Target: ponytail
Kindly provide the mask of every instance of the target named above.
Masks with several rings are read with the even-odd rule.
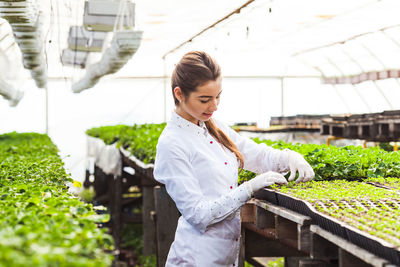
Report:
[[[238,149],[235,143],[220,129],[216,126],[212,119],[207,120],[209,121],[205,121],[205,124],[210,134],[221,144],[235,154],[239,164],[239,168],[243,170],[244,162],[244,158],[243,156]]]

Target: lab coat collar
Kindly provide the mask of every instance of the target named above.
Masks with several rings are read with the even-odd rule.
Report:
[[[199,126],[187,120],[179,115],[174,111],[172,113],[171,119],[170,121],[180,128],[181,128],[200,136],[206,137],[208,133],[208,131],[204,121],[200,121],[199,123],[200,125]]]

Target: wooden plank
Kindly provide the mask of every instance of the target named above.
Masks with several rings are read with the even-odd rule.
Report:
[[[255,224],[251,223],[242,223],[242,224],[245,228],[250,230],[258,234],[259,235],[269,239],[276,239],[276,236],[275,227],[271,228],[267,228],[263,229],[258,228]]]
[[[282,243],[277,240],[271,239],[266,238],[251,230],[246,227],[245,230],[245,239],[244,243],[245,247],[245,259],[247,260],[254,257],[276,257],[299,256],[304,256],[305,254],[301,252],[296,249],[286,245]]]
[[[142,216],[143,225],[142,223],[143,231],[143,255],[148,256],[156,253],[156,248],[155,223],[152,217],[152,214],[155,210],[153,187],[143,186],[142,189],[143,202],[142,211]]]
[[[300,259],[298,265],[298,267],[337,267],[337,264],[333,264],[325,262],[321,260],[309,259]]]
[[[128,206],[126,205],[133,206],[141,206],[143,201],[143,197],[130,197],[126,198],[123,198],[122,201],[122,206]]]
[[[304,252],[309,253],[311,249],[311,237],[310,226],[308,225],[299,225],[298,223],[297,228],[297,245],[299,250]]]
[[[141,186],[141,176],[135,173],[134,175],[128,173],[124,171],[122,173],[123,180],[123,184],[124,184],[123,188],[127,190],[129,187],[134,186]]]
[[[257,200],[254,200],[255,205],[270,212],[280,216],[296,223],[302,225],[310,225],[311,221],[311,218],[307,216],[302,215],[298,213],[282,207],[274,205],[265,201],[256,199]]]
[[[301,267],[299,266],[306,267],[310,266],[322,267],[326,265],[308,265],[308,263],[312,262],[321,263],[321,261],[316,261],[308,257],[285,257],[285,267]]]
[[[142,214],[138,214],[130,215],[123,213],[121,213],[121,223],[134,223],[141,224],[142,222]]]
[[[338,258],[338,247],[334,244],[322,237],[315,233],[311,232],[311,241],[312,239],[310,255],[314,259],[320,259],[326,261],[337,260]],[[311,231],[311,226],[310,229]]]
[[[294,222],[280,216],[275,215],[275,220],[276,238],[281,242],[289,245],[294,248],[298,249],[297,238],[297,223]]]
[[[111,214],[112,230],[114,241],[115,246],[118,250],[120,248],[121,238],[122,223],[121,218],[121,202],[122,196],[121,181],[122,177],[121,176],[117,176],[114,178],[109,178],[114,180],[113,181],[112,185],[113,184],[111,192],[112,192],[110,209],[111,207]]]
[[[256,210],[255,223],[258,228],[263,229],[267,228],[271,228],[275,226],[275,218],[274,214],[260,207],[256,206]]]
[[[310,229],[312,236],[318,236],[322,239],[329,241],[335,244],[340,248],[348,252],[357,257],[363,261],[372,265],[373,266],[386,266],[390,263],[386,260],[379,257],[370,252],[355,245],[319,227],[320,226],[312,225],[311,224]],[[312,246],[317,246],[318,244],[312,244]],[[313,242],[314,243],[314,239]]]
[[[156,216],[156,222],[157,258],[158,266],[165,266],[166,261],[170,247],[174,239],[176,229],[178,220],[180,216],[175,204],[166,191],[165,187],[156,186],[154,189],[155,206]]]
[[[95,178],[93,184],[92,184],[96,194],[94,200],[98,201],[100,198],[104,200],[99,204],[105,204],[109,202],[110,200],[110,191],[112,187],[110,185],[109,181],[113,181],[113,175],[106,175],[102,170],[102,169],[97,166],[95,166],[94,170],[94,174]],[[104,197],[107,196],[109,197]]]
[[[242,206],[240,216],[241,214],[241,221],[242,223],[246,223],[249,222],[254,223],[255,219],[255,211],[256,205],[255,207],[254,203],[248,203],[250,202],[246,203]]]
[[[339,249],[339,267],[370,267],[371,265],[367,263],[356,257],[350,253],[340,248]]]
[[[136,174],[131,174],[127,172],[124,170],[122,170],[122,172],[121,176],[130,180],[139,180],[140,182],[140,176],[139,176],[135,173]]]
[[[160,183],[155,180],[151,179],[150,179],[144,175],[141,175],[141,186],[145,186],[152,187],[159,185],[157,186],[162,186],[164,185]]]

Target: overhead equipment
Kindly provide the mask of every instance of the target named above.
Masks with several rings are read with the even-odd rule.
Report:
[[[70,66],[77,66],[75,67],[85,68],[87,59],[89,52],[79,51],[77,51],[69,49],[64,49],[62,52],[61,61],[63,65]]]
[[[90,31],[86,30],[83,26],[71,26],[69,31],[68,44],[68,48],[72,50],[91,52],[101,52],[102,50],[103,44],[107,34],[106,32],[102,32]]]
[[[101,3],[106,2],[119,3],[118,11],[113,24],[113,37],[108,48],[104,52],[100,61],[88,66],[85,76],[77,82],[72,85],[72,91],[78,93],[86,89],[93,87],[99,81],[102,76],[115,73],[123,67],[137,51],[141,42],[143,32],[141,31],[134,30],[134,10],[132,7],[133,3],[129,0],[113,1],[103,1],[97,0],[87,2],[87,4],[92,2]]]
[[[15,39],[21,50],[23,57],[23,63],[25,68],[31,71],[32,77],[39,88],[45,88],[47,85],[47,75],[46,62],[44,54],[44,38],[42,34],[42,23],[41,19],[42,15],[37,6],[37,1],[30,0],[14,1],[0,0],[0,17],[6,19],[12,27]]]
[[[117,16],[119,16],[119,9],[121,2],[125,2],[127,0],[116,0],[112,1],[108,0],[90,0],[85,2],[84,10],[83,23],[84,27],[88,30],[93,31],[97,31],[112,32],[114,29],[114,27]],[[129,1],[125,6],[126,15],[123,16],[123,25],[130,25],[134,26],[135,18],[135,4]]]

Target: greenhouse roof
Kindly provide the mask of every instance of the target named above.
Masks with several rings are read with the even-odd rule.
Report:
[[[400,2],[395,0],[355,0],[351,1],[339,0],[305,0],[301,1],[289,0],[256,0],[252,1],[228,0],[213,1],[173,0],[168,1],[152,0],[136,0],[136,29],[143,30],[143,38],[140,48],[128,64],[116,75],[125,76],[133,76],[164,75],[161,59],[163,55],[184,43],[180,48],[166,55],[168,71],[184,52],[195,49],[207,50],[220,61],[226,75],[305,76],[341,76],[358,74],[365,72],[399,68],[400,46],[400,22],[398,18]],[[60,57],[62,49],[67,48],[68,28],[73,25],[82,25],[84,1],[69,0],[50,1],[51,5],[42,1],[41,9],[46,18],[45,23],[46,48],[48,53],[49,77],[55,77],[76,75],[77,70],[61,66]],[[205,31],[190,42],[185,43],[198,33],[234,11],[238,12]]]
[[[94,126],[114,124],[126,124],[165,121],[173,108],[173,102],[169,86],[169,76],[175,64],[185,52],[192,50],[205,50],[215,57],[221,66],[224,79],[224,95],[217,117],[227,123],[251,121],[266,127],[271,116],[282,116],[300,114],[367,113],[400,108],[399,78],[400,74],[400,0],[301,0],[201,0],[136,0],[135,30],[143,31],[141,43],[138,50],[121,70],[104,78],[92,89],[74,95],[71,90],[73,83],[88,73],[87,68],[101,59],[102,53],[90,53],[85,64],[73,68],[61,64],[61,55],[68,46],[68,34],[71,26],[83,26],[84,0],[48,0],[30,1],[25,3],[36,4],[41,17],[40,34],[33,34],[37,46],[44,46],[43,52],[36,59],[47,72],[37,69],[30,72],[23,69],[20,47],[12,42],[11,28],[0,18],[0,59],[1,63],[0,82],[0,114],[7,114],[0,118],[1,132],[14,131],[29,131],[48,132],[64,154],[73,156],[64,158],[73,175],[79,177],[84,167],[85,130]],[[49,90],[37,90],[37,84],[43,85]],[[23,93],[26,93],[16,108],[7,106],[17,104]],[[109,44],[113,34],[108,34],[105,43]],[[43,77],[49,77],[47,84],[43,82]],[[85,54],[80,54],[80,60],[84,60]],[[5,52],[4,47],[13,47]],[[36,85],[30,77],[35,77]],[[27,40],[28,48],[31,40]]]

